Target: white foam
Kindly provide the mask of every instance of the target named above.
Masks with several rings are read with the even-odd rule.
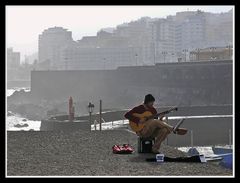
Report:
[[[28,121],[24,121],[22,120],[26,118],[24,118],[17,115],[13,115],[15,116],[7,116],[6,124],[7,130],[8,131],[21,131],[19,130],[30,131],[28,130],[33,129],[34,131],[38,131],[40,130],[41,122],[42,121],[37,121],[29,120],[25,119]],[[18,124],[22,125],[27,124],[29,125],[27,127],[23,127],[19,128],[13,126]]]

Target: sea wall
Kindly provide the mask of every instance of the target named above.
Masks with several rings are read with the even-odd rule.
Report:
[[[9,89],[17,87],[21,88],[22,87],[30,87],[30,80],[8,80],[7,83],[7,88]]]
[[[119,108],[132,106],[142,101],[145,94],[152,93],[156,98],[156,105],[162,106],[165,105],[183,105],[187,106],[198,105],[215,105],[232,104],[232,61],[211,61],[206,62],[191,62],[179,63],[157,64],[153,66],[120,67],[115,70],[78,70],[56,71],[31,71],[31,93],[34,98],[49,100],[62,100],[67,101],[70,95],[74,100],[88,103],[90,101],[95,103],[102,99],[106,108],[113,108],[117,106]]]

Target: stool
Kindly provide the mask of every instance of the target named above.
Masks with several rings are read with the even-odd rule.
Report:
[[[152,146],[155,142],[155,138],[148,138],[138,137],[138,153],[151,153],[152,151]]]

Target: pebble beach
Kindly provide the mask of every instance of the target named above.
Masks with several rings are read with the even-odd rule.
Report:
[[[56,132],[50,131],[7,131],[7,176],[232,176],[232,170],[221,167],[216,162],[200,163],[190,163],[168,162],[161,163],[151,162],[146,162],[144,159],[155,156],[152,154],[141,154],[137,153],[137,136],[123,129],[117,130],[92,131],[90,132],[80,130],[72,132],[60,131]],[[112,146],[115,144],[123,144],[127,143],[134,147],[135,151],[133,154],[129,154],[121,155],[112,153]],[[183,156],[187,156],[187,154],[172,147],[162,144],[161,148],[161,152],[170,157]]]

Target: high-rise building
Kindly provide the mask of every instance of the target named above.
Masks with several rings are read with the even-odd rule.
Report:
[[[61,27],[52,27],[54,28],[49,28],[43,31],[43,33],[39,35],[39,45],[38,49],[39,59],[39,63],[45,62],[49,62],[50,64],[50,68],[53,69],[58,69],[58,63],[60,59],[60,52],[61,48],[70,42],[72,42],[73,41],[72,36],[72,32],[65,29]]]
[[[206,19],[206,36],[207,42],[206,47],[215,47],[231,45],[233,44],[233,10],[231,10],[225,13],[216,14],[210,13],[205,13]]]
[[[141,65],[145,65],[152,64],[154,59],[152,48],[153,48],[152,37],[152,23],[156,20],[148,17],[143,17],[138,20],[129,23],[125,23],[118,26],[114,32],[115,35],[119,37],[124,37],[128,40],[128,44],[127,46],[136,48],[141,50],[141,57],[139,54],[138,58],[140,62]]]
[[[188,16],[185,17],[181,22],[177,22],[176,27],[176,51],[179,53],[183,52],[185,49],[185,53],[187,49],[187,51],[191,51],[198,48],[203,48],[206,42],[206,38],[205,34],[206,30],[206,20],[203,12],[199,11],[198,11],[193,14],[192,13]]]
[[[18,69],[20,66],[20,52],[15,52],[14,53],[13,48],[7,48],[7,69]]]
[[[116,26],[116,28],[104,28],[97,32],[97,36],[87,36],[77,41],[73,41],[71,32],[61,27],[55,27],[45,30],[39,37],[39,61],[43,68],[49,67],[53,69],[113,69],[119,66],[144,65],[167,62],[188,61],[190,54],[197,50],[209,47],[222,47],[231,46],[233,38],[232,29],[233,22],[232,18],[233,14],[232,10],[226,13],[215,14],[203,12],[199,11],[189,11],[179,12],[166,18],[155,18],[143,17],[138,20]]]
[[[91,69],[89,70],[106,69],[115,69],[120,66],[126,66],[141,65],[142,53],[141,48],[122,46],[117,45],[117,41],[114,47],[113,45],[99,46],[83,47],[83,46],[80,40],[81,44],[77,43],[69,44],[64,47],[61,51],[60,57],[60,61],[58,65],[60,69],[71,70],[84,70]]]
[[[153,33],[152,40],[153,45],[155,60],[155,62],[173,62],[175,59],[175,23],[171,17],[166,18],[168,19],[159,19],[152,24],[152,35]]]

